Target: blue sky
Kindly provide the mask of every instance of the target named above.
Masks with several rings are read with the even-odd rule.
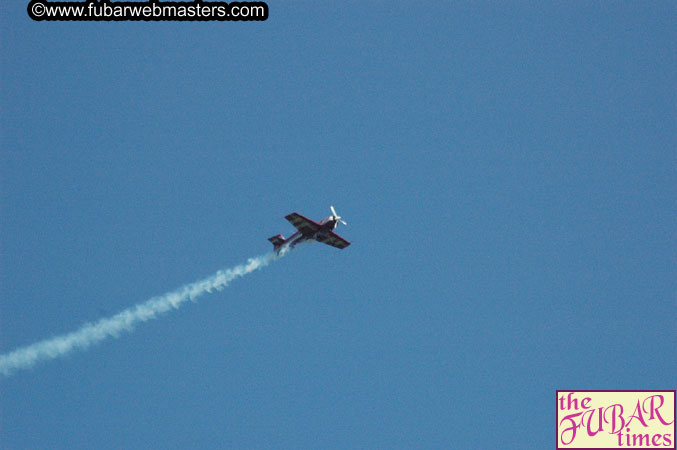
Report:
[[[677,119],[675,2],[598,2],[588,5],[567,2],[461,3],[345,2],[338,4],[271,2],[269,20],[256,23],[37,23],[27,17],[25,0],[0,3],[0,246],[0,353],[60,334],[269,251],[268,236],[294,232],[283,217],[293,210],[320,220],[333,204],[350,225],[337,231],[354,243],[343,252],[320,244],[303,247],[277,262],[116,339],[0,380],[0,442],[3,448],[205,448],[553,448],[556,389],[675,389],[677,371],[675,236]]]

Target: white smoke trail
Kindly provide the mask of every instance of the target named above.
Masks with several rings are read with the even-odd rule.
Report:
[[[179,307],[188,300],[193,300],[205,293],[215,290],[221,290],[233,280],[266,266],[271,262],[280,258],[285,255],[287,248],[279,254],[272,253],[248,259],[247,263],[223,270],[203,280],[188,284],[172,292],[153,298],[129,308],[111,317],[101,319],[94,323],[86,324],[76,331],[32,344],[0,356],[0,374],[7,376],[11,375],[16,370],[28,368],[39,362],[57,358],[68,354],[77,349],[83,350],[96,343],[110,337],[117,337],[123,332],[131,332],[135,324],[153,319],[158,315]]]

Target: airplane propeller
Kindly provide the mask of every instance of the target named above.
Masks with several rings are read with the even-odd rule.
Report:
[[[343,223],[342,224],[347,226],[347,223],[343,220],[342,220],[341,216],[337,215],[337,214],[333,206],[330,206],[331,212],[332,210],[333,220]]]

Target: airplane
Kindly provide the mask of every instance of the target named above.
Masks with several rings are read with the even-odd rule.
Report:
[[[295,212],[290,214],[285,217],[298,231],[286,239],[280,234],[273,236],[268,239],[274,245],[274,249],[278,254],[282,250],[290,249],[301,242],[314,240],[341,249],[345,248],[351,244],[332,230],[336,228],[339,222],[347,226],[347,224],[336,212],[333,206],[330,206],[332,215],[322,219],[319,223],[305,217]]]

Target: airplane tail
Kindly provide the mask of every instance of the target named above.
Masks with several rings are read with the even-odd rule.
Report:
[[[274,247],[274,251],[276,251],[286,242],[283,236],[284,235],[279,234],[278,235],[270,237],[268,240],[272,243]]]

